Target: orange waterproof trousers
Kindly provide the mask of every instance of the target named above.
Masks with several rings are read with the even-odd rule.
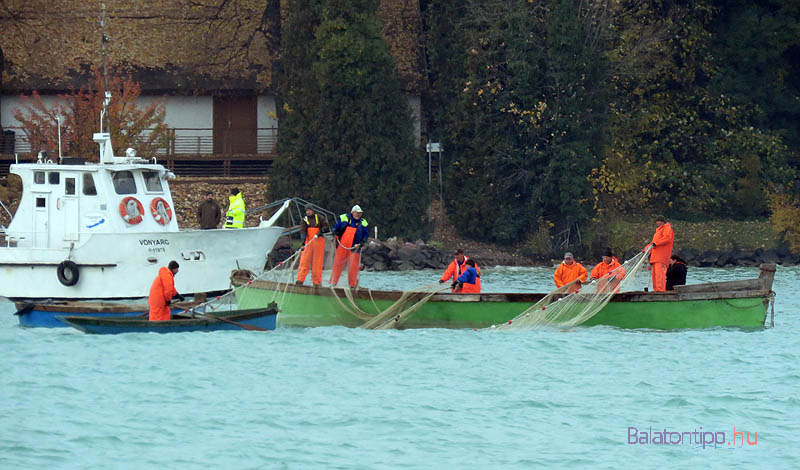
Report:
[[[664,263],[651,263],[652,279],[653,291],[660,292],[666,292],[666,275],[667,265]]]
[[[358,286],[358,278],[360,270],[360,254],[338,245],[335,256],[330,280],[330,284],[335,286],[337,284],[342,271],[345,265],[349,263],[348,276],[348,280],[350,288],[354,288]]]
[[[312,273],[312,283],[317,286],[322,284],[322,274],[324,258],[325,243],[325,239],[321,237],[317,237],[305,246],[301,254],[299,262],[298,272],[296,280],[304,283],[310,268]]]

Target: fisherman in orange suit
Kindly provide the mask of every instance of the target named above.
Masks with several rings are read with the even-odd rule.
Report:
[[[157,276],[151,286],[148,300],[149,308],[149,321],[169,321],[171,317],[169,306],[172,299],[177,296],[182,301],[186,299],[177,292],[174,286],[174,276],[179,272],[179,265],[175,260],[169,262],[168,267],[161,267]]]
[[[613,254],[610,249],[607,249],[602,256],[602,261],[595,266],[591,271],[590,275],[590,279],[594,280],[598,280],[597,288],[597,292],[607,292],[611,288],[616,289],[620,282],[626,276],[626,271],[620,264],[617,258]]]
[[[298,272],[296,280],[296,285],[302,285],[306,279],[310,266],[312,273],[312,284],[317,287],[321,285],[325,245],[325,240],[322,234],[328,230],[328,225],[325,219],[316,214],[311,204],[305,207],[306,215],[301,222],[300,227],[300,233],[305,239],[305,244],[299,262]]]
[[[556,287],[558,288],[577,280],[569,289],[570,293],[578,291],[582,283],[586,282],[588,273],[585,267],[576,261],[575,260],[573,254],[570,252],[566,252],[564,256],[564,260],[557,268],[553,276]]]
[[[344,266],[349,263],[348,274],[348,282],[351,288],[358,288],[358,278],[360,270],[361,249],[367,242],[369,237],[368,222],[362,218],[363,211],[359,205],[354,205],[350,214],[340,214],[338,222],[334,225],[333,230],[337,238],[337,249],[335,255],[334,262],[329,283],[334,286],[337,284]]]
[[[463,249],[456,249],[454,253],[454,259],[448,266],[439,281],[439,283],[444,283],[452,278],[454,284],[457,283],[458,279],[468,268],[466,261],[470,259],[464,253]],[[480,277],[481,273],[479,267],[475,264],[475,269],[477,274],[477,278],[475,282],[478,286],[476,288],[479,293],[481,289],[481,282]],[[459,288],[457,286],[452,289],[452,292],[460,292]]]
[[[666,273],[672,252],[674,239],[674,232],[671,226],[666,220],[664,216],[657,216],[656,221],[656,230],[652,240],[648,246],[652,246],[652,250],[650,254],[650,260],[652,275],[652,283],[653,291],[662,292],[666,292]],[[643,252],[647,249],[647,245],[643,250]]]

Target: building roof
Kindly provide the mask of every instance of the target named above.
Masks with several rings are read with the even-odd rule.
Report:
[[[259,0],[230,0],[223,2],[198,2],[191,0],[104,0],[106,7],[107,55],[117,72],[130,73],[145,93],[164,92],[196,94],[208,91],[267,90],[272,88],[272,63],[278,51],[282,13],[292,0],[269,1]],[[91,69],[102,65],[101,46],[100,11],[84,0],[6,0],[0,10],[0,42],[5,60],[2,81],[6,93],[36,90],[42,92],[66,90],[84,85]],[[420,43],[421,23],[418,0],[382,0],[379,14],[385,24],[385,36],[395,59],[401,84],[406,91],[418,93],[422,82]]]

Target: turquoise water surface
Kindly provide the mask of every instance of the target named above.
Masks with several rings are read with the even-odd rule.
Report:
[[[775,328],[759,330],[719,329],[662,332],[621,330],[607,327],[556,329],[510,333],[464,330],[369,331],[343,328],[282,329],[269,333],[237,332],[90,336],[69,329],[19,328],[12,303],[0,302],[0,346],[3,356],[0,384],[0,468],[218,468],[463,469],[558,468],[800,468],[800,417],[800,268],[777,268]],[[552,268],[485,268],[483,277],[485,291],[549,291]],[[651,428],[675,433],[710,432],[721,444],[702,447],[689,442],[673,445],[629,444],[632,433],[639,439]],[[363,273],[362,284],[375,288],[410,288],[436,280],[439,272],[417,271],[401,273]],[[757,277],[757,268],[691,268],[690,282]],[[734,427],[757,444],[731,442]]]

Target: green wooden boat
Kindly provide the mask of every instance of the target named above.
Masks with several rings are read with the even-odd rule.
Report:
[[[759,278],[735,281],[715,282],[681,286],[670,292],[626,292],[615,295],[603,309],[582,325],[588,326],[605,325],[623,328],[669,329],[724,327],[762,327],[766,325],[769,307],[774,298],[772,286],[776,268],[774,264],[761,265]],[[265,280],[251,280],[244,272],[234,272],[232,279],[234,285],[251,284],[249,289],[237,290],[237,302],[240,309],[260,308],[277,299],[283,307],[278,319],[279,325],[304,327],[333,326],[359,327],[366,320],[352,309],[343,289],[337,288],[289,285]],[[435,295],[415,313],[406,319],[400,328],[483,328],[507,322],[544,297],[543,293],[498,293],[464,294],[440,293]],[[374,315],[388,308],[403,294],[399,291],[374,291],[360,289],[352,291],[352,296],[361,311]]]

